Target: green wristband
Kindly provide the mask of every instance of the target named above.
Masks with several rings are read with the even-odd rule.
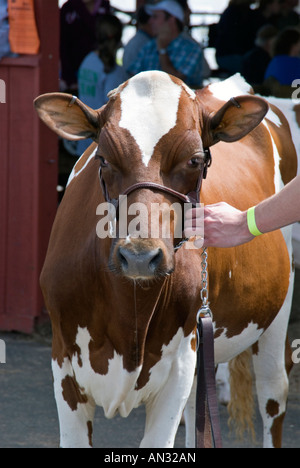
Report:
[[[248,209],[247,214],[247,222],[249,231],[252,235],[256,237],[261,235],[263,234],[257,227],[255,217],[255,206],[253,207]]]

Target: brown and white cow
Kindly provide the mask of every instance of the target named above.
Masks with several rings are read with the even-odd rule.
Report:
[[[203,148],[212,147],[213,163],[202,189],[201,200],[207,204],[224,200],[241,209],[246,209],[272,194],[296,174],[296,157],[288,126],[282,114],[274,110],[280,126],[270,120],[259,126],[268,109],[266,102],[254,96],[243,96],[227,102],[226,89],[222,97],[205,88],[196,95],[179,80],[162,72],[146,72],[135,76],[112,93],[108,104],[99,110],[92,110],[71,96],[57,93],[40,96],[34,103],[41,118],[62,137],[72,139],[92,137],[95,141],[75,165],[64,197],[57,214],[41,279],[41,284],[53,327],[53,369],[55,393],[59,416],[62,447],[92,446],[92,428],[95,405],[101,405],[107,418],[119,413],[124,417],[140,404],[146,405],[146,425],[141,447],[172,447],[182,411],[187,402],[187,447],[194,444],[193,384],[195,368],[195,320],[200,304],[201,276],[200,251],[182,248],[174,254],[174,240],[165,238],[109,237],[101,239],[97,236],[98,206],[105,201],[99,181],[99,157],[106,191],[113,200],[134,184],[147,181],[163,185],[184,194],[194,191],[203,162]],[[284,361],[285,340],[293,285],[293,275],[288,246],[281,232],[277,231],[235,249],[209,249],[209,291],[214,320],[216,363],[226,362],[256,342],[255,369],[265,431],[265,446],[279,445],[288,389],[288,379]],[[149,208],[154,203],[170,205],[177,201],[172,195],[153,188],[141,188],[128,195],[128,207],[141,202]]]

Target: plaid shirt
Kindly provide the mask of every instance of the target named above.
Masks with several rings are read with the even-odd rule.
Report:
[[[201,47],[194,41],[179,35],[176,39],[171,42],[167,48],[167,52],[174,68],[185,76],[185,81],[188,86],[194,87],[198,87],[202,85],[202,69],[203,55]],[[143,71],[157,70],[161,70],[160,60],[156,40],[154,39],[146,44],[139,53],[135,62],[131,64],[128,70],[129,74],[134,75]]]

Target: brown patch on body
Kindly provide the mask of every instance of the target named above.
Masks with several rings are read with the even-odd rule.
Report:
[[[93,445],[92,440],[93,429],[93,425],[92,421],[88,421],[87,424],[88,434],[89,444],[92,448]]]
[[[285,413],[274,419],[273,424],[271,428],[271,432],[273,444],[274,448],[281,448],[282,444],[282,428],[283,422],[285,415]]]
[[[61,384],[62,388],[62,394],[64,399],[68,404],[72,411],[76,411],[78,407],[78,404],[85,404],[89,401],[88,400],[87,396],[81,392],[79,387],[77,383],[75,382],[74,378],[68,375],[62,380]]]
[[[254,355],[258,355],[259,353],[259,343],[257,342],[253,344],[252,347],[252,354]]]
[[[298,122],[299,129],[300,127],[300,104],[296,104],[298,105],[295,105],[294,109],[293,109],[295,113],[297,124]]]
[[[273,418],[277,415],[278,415],[279,411],[279,403],[276,401],[272,399],[269,399],[266,406],[266,411],[269,416]]]

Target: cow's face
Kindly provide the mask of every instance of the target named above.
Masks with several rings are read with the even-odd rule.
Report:
[[[260,123],[268,108],[264,100],[250,96],[244,96],[228,102],[216,112],[210,113],[191,90],[181,81],[162,72],[146,72],[136,76],[111,93],[109,103],[98,111],[90,109],[77,99],[59,93],[42,96],[36,100],[36,107],[41,118],[62,137],[75,140],[91,137],[98,143],[97,156],[100,162],[103,181],[110,199],[116,199],[130,187],[137,183],[152,182],[184,194],[194,191],[203,168],[205,147],[209,147],[221,140],[230,142],[240,139]],[[180,240],[182,232],[183,204],[171,194],[155,189],[140,188],[129,193],[128,197],[121,202],[116,217],[116,237],[112,244],[109,265],[112,270],[131,279],[146,280],[170,274],[174,268],[174,245]]]
[[[102,168],[102,175],[110,198],[115,198],[135,184],[145,182],[152,182],[184,194],[195,190],[200,172],[203,165],[203,146],[200,133],[199,114],[195,95],[181,83],[174,82],[167,74],[140,74],[115,92],[106,110],[109,114],[100,135],[97,154]],[[160,190],[139,188],[129,194],[126,200],[120,203],[118,221],[116,228],[117,238],[113,243],[109,264],[112,270],[132,278],[141,280],[170,274],[174,268],[174,244],[182,239],[183,203],[174,196]]]

